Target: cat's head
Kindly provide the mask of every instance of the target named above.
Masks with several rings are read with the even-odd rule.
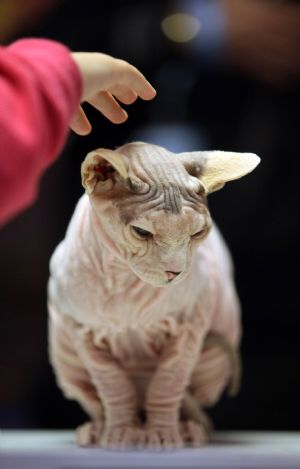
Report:
[[[175,154],[161,147],[145,143],[132,143],[123,146],[116,150],[98,149],[89,153],[82,165],[82,182],[95,212],[109,237],[135,274],[144,281],[155,286],[163,286],[180,282],[189,271],[193,251],[207,236],[211,227],[211,219],[207,204],[207,195],[212,192],[221,188],[228,181],[239,178],[253,170],[261,160],[253,153],[237,153],[217,151],[191,152]]]

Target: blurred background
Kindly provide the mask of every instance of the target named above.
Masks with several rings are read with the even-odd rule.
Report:
[[[210,209],[232,252],[236,268],[236,281],[242,304],[244,333],[242,349],[244,367],[241,393],[234,399],[225,398],[210,412],[218,429],[300,430],[300,348],[299,252],[300,238],[299,207],[299,179],[300,3],[293,1],[259,0],[132,1],[23,0],[0,0],[0,40],[2,44],[27,36],[52,38],[67,44],[73,51],[101,51],[127,60],[141,69],[159,92],[153,103],[138,102],[130,107],[128,123],[118,126],[111,124],[89,106],[86,111],[93,125],[93,133],[86,138],[71,135],[61,157],[42,179],[37,204],[0,230],[0,427],[5,428],[70,428],[86,420],[77,403],[65,400],[56,385],[47,357],[47,322],[46,291],[49,259],[55,247],[62,238],[76,203],[83,191],[80,181],[80,164],[86,153],[99,146],[113,148],[129,141],[142,140],[160,144],[174,151],[213,149],[256,152],[263,160],[251,176],[230,184],[209,198]]]

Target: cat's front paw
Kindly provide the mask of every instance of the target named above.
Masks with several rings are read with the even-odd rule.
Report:
[[[153,450],[165,450],[178,449],[183,447],[183,440],[180,434],[179,427],[175,425],[173,426],[160,426],[154,427],[150,426],[145,428],[140,434],[140,438],[137,444],[137,448],[147,448]]]
[[[122,425],[123,426],[114,426],[105,428],[102,435],[100,445],[102,448],[114,450],[121,450],[133,448],[135,447],[140,438],[140,434],[142,430],[139,427]]]
[[[77,428],[76,433],[76,443],[80,446],[98,446],[100,441],[101,436],[103,429],[103,421],[91,421],[85,423]]]
[[[187,420],[189,421],[184,421],[180,422],[180,433],[183,440],[187,445],[195,448],[205,446],[209,440],[209,436],[206,430],[203,425],[197,423],[191,420]]]

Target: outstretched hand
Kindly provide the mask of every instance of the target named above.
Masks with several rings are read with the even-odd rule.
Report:
[[[81,102],[87,101],[104,115],[107,119],[116,124],[126,121],[128,117],[127,113],[118,102],[128,105],[133,103],[139,97],[145,100],[150,100],[155,97],[156,92],[149,82],[145,78],[139,70],[125,61],[100,53],[91,53],[79,52],[77,53],[72,53],[72,57],[76,63],[81,73],[83,82],[83,89],[81,98]],[[80,105],[77,111],[73,118],[70,126],[73,131],[80,135],[87,135],[91,130],[91,125]]]

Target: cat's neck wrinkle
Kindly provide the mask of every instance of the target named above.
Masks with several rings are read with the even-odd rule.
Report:
[[[139,314],[133,307],[128,320],[131,324],[152,322],[153,318],[146,318],[149,310],[157,302],[167,293],[162,289],[158,289],[147,284],[134,274],[130,268],[127,261],[121,256],[120,252],[105,230],[101,217],[89,205],[87,216],[85,222],[86,224],[87,236],[85,249],[89,251],[90,262],[93,267],[94,272],[97,272],[105,285],[106,294],[103,306],[104,310],[111,310],[115,301],[117,302],[116,309],[118,309],[119,295],[124,294],[128,295],[129,291],[134,304],[138,305]]]
[[[91,205],[89,205],[88,212],[88,228],[90,232],[88,236],[88,242],[93,244],[94,249],[100,252],[104,252],[105,250],[111,253],[113,258],[117,259],[120,265],[120,266],[127,263],[122,256],[122,253],[105,228],[102,220],[100,215],[95,211]]]
[[[130,281],[135,281],[135,276],[129,269],[127,261],[122,256],[120,251],[115,243],[106,231],[100,216],[89,205],[86,223],[87,236],[84,249],[88,251],[91,263],[98,273],[105,277],[107,283],[114,289],[121,285],[126,285]]]

